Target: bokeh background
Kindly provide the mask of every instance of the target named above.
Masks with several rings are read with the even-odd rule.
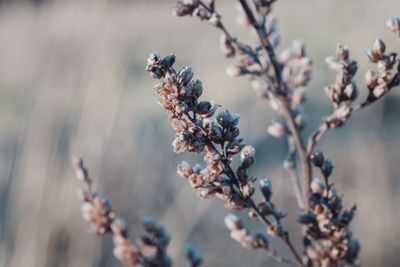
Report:
[[[163,54],[173,52],[178,56],[178,65],[190,65],[206,86],[204,98],[213,99],[224,107],[241,114],[242,135],[257,148],[255,175],[271,177],[274,185],[275,200],[281,208],[289,213],[286,223],[298,245],[299,226],[294,223],[296,216],[295,201],[288,175],[282,170],[281,163],[285,155],[286,145],[284,140],[274,139],[266,134],[267,124],[273,120],[275,114],[253,92],[245,78],[232,79],[225,76],[225,67],[232,62],[223,57],[219,50],[219,33],[208,25],[192,19],[179,19],[171,16],[172,1],[107,0],[41,1],[2,1],[0,5],[0,266],[8,267],[99,266],[121,266],[113,257],[111,238],[93,236],[80,216],[80,204],[76,196],[77,183],[70,166],[70,154],[83,155],[90,168],[97,190],[111,196],[116,212],[130,222],[132,235],[140,232],[140,218],[148,214],[166,225],[173,237],[170,250],[177,266],[184,266],[182,251],[186,241],[195,242],[206,257],[206,266],[275,266],[274,262],[266,257],[262,251],[247,251],[231,240],[222,220],[227,212],[219,200],[199,200],[186,182],[175,173],[176,164],[182,160],[197,161],[186,154],[174,155],[171,149],[173,134],[165,115],[158,105],[152,87],[154,82],[143,69],[149,52],[158,51]],[[397,266],[400,259],[400,180],[400,141],[400,92],[398,87],[383,101],[354,116],[346,127],[328,133],[319,145],[333,160],[336,167],[333,177],[347,204],[358,203],[358,213],[352,227],[362,244],[361,260],[364,266]],[[287,46],[292,39],[303,39],[314,62],[313,79],[308,89],[310,99],[306,105],[309,121],[308,132],[318,126],[322,116],[331,112],[322,87],[334,81],[334,76],[325,65],[324,57],[334,52],[337,41],[346,43],[362,67],[359,72],[360,84],[365,70],[369,67],[363,52],[370,47],[376,37],[382,37],[390,48],[400,51],[400,44],[384,25],[387,17],[400,15],[400,2],[396,0],[336,0],[280,0],[275,9],[282,36],[282,47]],[[216,1],[226,23],[236,35],[249,39],[245,31],[235,23],[235,1]],[[262,230],[262,225],[252,224],[254,228]]]

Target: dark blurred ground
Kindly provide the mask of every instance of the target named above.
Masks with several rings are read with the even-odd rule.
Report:
[[[230,79],[223,74],[229,62],[219,53],[217,32],[206,24],[191,19],[178,19],[170,15],[171,1],[3,1],[0,6],[0,266],[46,266],[119,266],[112,256],[110,239],[92,236],[80,217],[80,210],[75,191],[78,185],[71,172],[69,158],[71,154],[80,154],[86,159],[99,190],[110,196],[118,213],[130,221],[133,233],[138,233],[140,217],[150,215],[167,225],[173,237],[171,252],[178,266],[183,266],[181,250],[188,240],[194,241],[205,254],[207,266],[261,266],[273,263],[260,252],[248,251],[231,241],[222,221],[226,211],[217,200],[198,201],[188,184],[176,175],[175,166],[180,160],[189,159],[186,155],[173,155],[170,146],[173,135],[165,115],[156,103],[152,87],[154,82],[144,71],[145,60],[150,52],[159,51],[163,54],[175,51],[179,64],[191,65],[206,85],[205,98],[213,99],[225,107],[242,115],[241,128],[246,141],[255,145],[257,152],[256,176],[269,176],[274,182],[276,202],[290,214],[286,221],[292,231],[300,232],[298,225],[289,223],[296,219],[295,206],[288,177],[281,168],[286,143],[266,136],[266,127],[275,115],[253,92],[245,79]],[[400,95],[397,91],[390,93],[388,99],[355,116],[345,128],[329,133],[320,146],[334,161],[336,168],[333,177],[347,204],[358,203],[358,214],[352,228],[363,244],[361,258],[365,266],[396,266],[399,259],[400,185],[399,180],[400,146],[398,139],[400,132]],[[400,50],[399,44],[384,25],[387,16],[399,16],[400,2],[396,0],[379,1],[367,0],[347,1],[309,0],[305,1],[281,0],[276,7],[284,47],[294,38],[303,38],[314,61],[314,79],[309,88],[310,100],[306,107],[309,115],[309,131],[319,124],[321,116],[330,112],[322,88],[335,79],[324,64],[324,57],[332,53],[338,41],[348,44],[362,67],[359,76],[361,85],[363,73],[368,65],[363,54],[377,36],[384,38],[390,48]],[[246,37],[245,32],[234,23],[235,10],[230,1],[218,1],[225,20],[237,35]]]

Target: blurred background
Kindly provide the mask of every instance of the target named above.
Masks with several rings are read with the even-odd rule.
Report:
[[[205,85],[204,99],[213,99],[224,107],[241,114],[240,126],[246,142],[256,147],[257,164],[253,174],[268,177],[273,181],[275,202],[290,215],[285,221],[298,245],[300,228],[296,223],[296,206],[289,178],[281,166],[286,150],[285,141],[268,136],[265,131],[275,114],[256,96],[245,78],[232,79],[225,76],[225,67],[232,62],[223,57],[219,50],[219,33],[207,24],[190,18],[179,19],[171,15],[172,1],[107,0],[35,1],[2,1],[0,5],[0,266],[24,267],[29,266],[41,267],[64,266],[82,267],[93,266],[121,266],[113,257],[111,238],[92,235],[80,215],[80,205],[75,192],[80,185],[74,178],[70,165],[70,154],[78,154],[85,158],[94,179],[96,189],[110,197],[118,214],[129,221],[132,235],[139,234],[141,217],[149,215],[166,225],[173,237],[170,249],[176,266],[184,266],[183,247],[187,241],[194,242],[205,255],[207,266],[276,266],[262,251],[247,251],[231,240],[223,222],[226,212],[222,202],[215,199],[199,201],[188,184],[175,173],[176,166],[181,160],[196,161],[187,154],[174,155],[170,146],[174,135],[164,112],[158,105],[152,87],[155,82],[143,69],[149,52],[158,51],[162,54],[173,52],[177,55],[177,65],[188,65],[194,68],[196,77],[202,79]],[[354,233],[362,243],[361,259],[364,266],[397,266],[400,259],[400,179],[400,143],[397,139],[400,133],[400,95],[398,87],[384,100],[355,115],[344,128],[329,132],[319,146],[335,163],[333,178],[347,205],[358,203],[358,212],[353,224]],[[308,89],[310,99],[306,105],[309,121],[308,133],[320,124],[322,116],[331,112],[322,87],[334,81],[334,75],[324,63],[324,58],[333,53],[338,41],[350,46],[352,57],[360,61],[359,84],[363,84],[363,74],[370,66],[363,55],[377,37],[382,37],[390,49],[400,51],[400,44],[384,25],[387,17],[400,15],[400,2],[396,0],[336,0],[281,0],[274,6],[282,37],[281,48],[289,45],[292,39],[303,39],[314,62],[313,79]],[[249,39],[245,31],[235,23],[235,1],[220,0],[216,2],[229,29],[236,35]],[[262,230],[262,225],[252,224],[254,228]]]

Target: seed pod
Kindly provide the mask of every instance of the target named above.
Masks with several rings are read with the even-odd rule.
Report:
[[[282,124],[278,122],[275,122],[268,126],[267,131],[271,136],[278,138],[285,136],[288,132],[285,126]]]
[[[209,101],[201,101],[196,107],[196,109],[195,109],[197,113],[201,114],[205,114],[211,109],[212,105]]]
[[[384,40],[377,38],[379,39],[376,39],[373,45],[373,50],[381,56],[382,56],[385,52],[386,47],[384,42],[382,41]]]
[[[265,178],[261,180],[260,181],[260,190],[264,198],[267,202],[270,201],[272,194],[272,184],[269,179]]]
[[[175,62],[175,60],[176,58],[174,54],[172,54],[165,56],[161,61],[161,65],[166,66],[164,67],[168,68],[172,67]]]
[[[373,50],[367,50],[366,53],[366,55],[369,61],[373,63],[377,63],[381,58],[381,55],[375,51]]]
[[[358,89],[355,83],[349,83],[345,88],[343,92],[346,99],[346,100],[353,101],[357,98],[358,94]]]
[[[224,128],[229,128],[234,127],[238,124],[240,117],[239,115],[228,112],[230,111],[225,111],[218,114],[216,119],[219,125]]]
[[[193,77],[194,74],[191,68],[185,66],[178,72],[178,76],[177,79],[180,84],[184,84],[184,85],[190,82]]]
[[[324,156],[322,152],[321,151],[317,151],[313,153],[310,158],[311,158],[311,159],[313,163],[316,167],[321,167],[323,165],[324,161]]]
[[[328,178],[331,174],[333,169],[333,165],[330,159],[325,159],[321,168],[322,174],[323,172],[324,177]]]
[[[254,163],[254,157],[246,156],[248,157],[246,157],[242,160],[242,164],[241,166],[246,169],[250,168]]]
[[[227,147],[226,145],[226,150],[228,154],[232,155],[236,154],[240,152],[243,146],[244,145],[240,143],[244,140],[241,138],[237,138],[232,142],[228,143]]]

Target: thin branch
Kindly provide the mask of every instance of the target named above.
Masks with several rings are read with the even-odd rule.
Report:
[[[294,116],[291,110],[290,105],[285,97],[279,97],[281,103],[282,111],[283,115],[287,121],[288,127],[290,132],[299,157],[301,168],[303,188],[303,193],[304,203],[307,210],[308,207],[308,194],[312,176],[312,171],[311,164],[308,157],[303,140],[302,140],[298,129],[295,122]],[[265,32],[258,24],[246,0],[238,0],[242,6],[250,23],[256,31],[261,43],[263,47],[267,53],[273,67],[276,76],[277,84],[276,93],[281,96],[285,94],[285,86],[282,81],[281,72],[281,67],[278,61],[273,47],[270,43],[268,37]]]

